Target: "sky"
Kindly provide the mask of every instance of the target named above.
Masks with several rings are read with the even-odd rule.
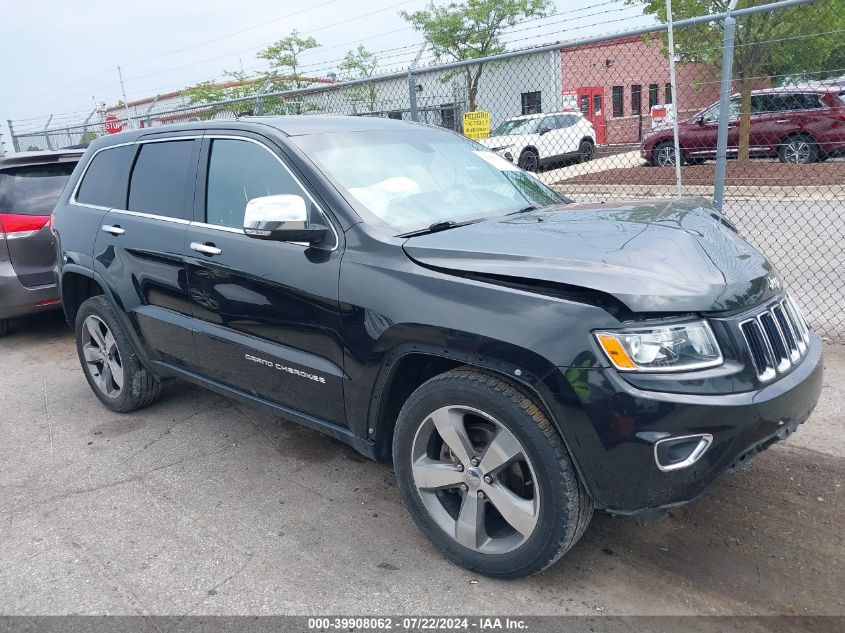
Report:
[[[398,12],[423,9],[430,0],[369,0],[363,3],[346,0],[145,0],[63,0],[0,0],[0,129],[7,153],[12,150],[6,119],[41,127],[52,113],[53,124],[81,122],[97,103],[113,104],[124,97],[117,68],[121,66],[126,96],[129,101],[185,88],[204,80],[223,79],[223,70],[242,70],[254,74],[267,69],[266,61],[255,59],[259,49],[289,34],[292,28],[317,39],[321,47],[302,53],[303,74],[321,76],[336,72],[346,52],[361,43],[378,56],[380,71],[406,68],[421,46],[423,37],[408,26]],[[652,23],[654,19],[642,15],[641,5],[627,6],[623,0],[555,0],[551,17],[523,22],[503,37],[511,49],[555,41],[632,29]]]

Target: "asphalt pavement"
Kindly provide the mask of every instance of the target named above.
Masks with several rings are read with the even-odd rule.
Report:
[[[401,504],[390,465],[367,461],[342,444],[273,416],[181,382],[169,382],[159,404],[126,416],[109,412],[91,393],[79,366],[71,334],[57,313],[15,322],[9,335],[0,340],[0,521],[0,613],[7,614],[652,614],[845,614],[843,524],[845,353],[843,346],[826,346],[826,381],[819,408],[794,436],[756,457],[748,466],[719,482],[705,496],[647,528],[632,520],[597,514],[581,542],[552,568],[534,578],[502,582],[477,576],[447,562],[419,533]]]

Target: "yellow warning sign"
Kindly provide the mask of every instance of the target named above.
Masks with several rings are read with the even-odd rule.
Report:
[[[490,113],[486,111],[475,111],[473,112],[465,112],[463,115],[463,125],[464,135],[471,139],[476,140],[488,138],[490,134]]]

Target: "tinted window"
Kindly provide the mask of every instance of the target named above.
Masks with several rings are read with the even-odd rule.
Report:
[[[521,114],[524,115],[542,113],[541,96],[541,92],[537,91],[533,91],[531,92],[525,92],[521,94]]]
[[[248,201],[257,197],[281,194],[293,194],[307,197],[293,178],[274,155],[264,147],[252,142],[226,139],[212,140],[209,162],[206,202],[206,223],[235,228],[243,228],[244,209]]]
[[[559,129],[563,129],[571,127],[577,123],[580,117],[573,115],[559,115],[554,117],[555,121],[555,128]]]
[[[122,209],[126,207],[127,180],[132,157],[135,149],[133,145],[105,149],[96,154],[89,165],[77,192],[76,199],[79,203],[90,204],[110,208],[117,208]]]
[[[637,115],[641,113],[642,89],[641,85],[631,85],[631,111],[632,115]]]
[[[613,117],[619,117],[623,116],[623,100],[624,96],[623,92],[624,90],[623,86],[612,86],[612,99]]]
[[[0,212],[29,215],[50,215],[76,163],[60,163],[56,164],[18,167],[0,170]]]
[[[189,215],[185,201],[191,166],[191,158],[194,140],[147,143],[142,145],[132,173],[129,192],[129,210],[186,219]]]

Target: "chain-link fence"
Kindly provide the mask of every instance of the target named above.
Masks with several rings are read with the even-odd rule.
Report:
[[[635,198],[663,198],[678,194],[724,199],[723,210],[744,236],[769,255],[813,326],[831,340],[845,343],[845,257],[842,246],[845,236],[845,106],[845,0],[788,0],[764,6],[739,8],[733,15],[674,15],[674,56],[669,54],[666,25],[612,35],[558,43],[472,61],[426,66],[352,81],[316,83],[304,89],[262,94],[227,101],[178,105],[153,101],[142,110],[116,109],[106,122],[91,113],[85,121],[71,126],[26,130],[9,121],[15,150],[54,148],[83,143],[112,129],[158,126],[177,122],[257,115],[339,114],[389,117],[447,127],[475,139],[579,201],[595,202]],[[727,163],[724,190],[713,188],[720,179],[716,161],[721,127]],[[733,63],[732,81],[721,85],[725,50]],[[675,127],[683,165],[676,170]],[[724,92],[726,111],[720,107],[720,87]],[[675,60],[675,82],[672,78],[670,58]]]

